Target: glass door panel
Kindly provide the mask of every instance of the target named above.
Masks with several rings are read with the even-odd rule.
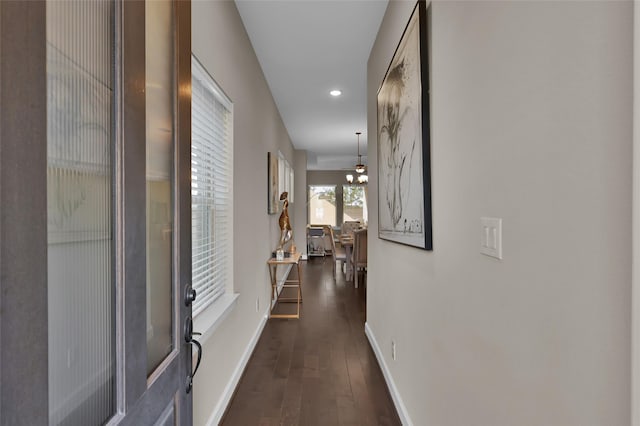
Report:
[[[173,4],[169,1],[151,0],[146,2],[146,173],[147,260],[147,374],[151,374],[174,348],[173,329],[173,239],[174,213],[172,184],[174,163],[174,91]]]
[[[104,0],[88,2],[68,1],[47,2],[47,198],[48,278],[49,424],[100,425],[115,414],[115,375],[114,348],[115,331],[113,269],[112,196],[113,106],[113,51],[114,3]]]

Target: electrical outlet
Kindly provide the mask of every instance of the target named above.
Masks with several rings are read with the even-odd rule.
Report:
[[[395,341],[392,340],[391,345],[391,355],[393,360],[395,361],[396,359],[396,345]]]
[[[256,299],[256,312],[259,312],[260,302],[260,300],[258,296]]]

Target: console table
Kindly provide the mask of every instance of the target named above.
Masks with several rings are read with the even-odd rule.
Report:
[[[270,318],[293,318],[298,319],[300,316],[300,304],[302,301],[302,292],[301,288],[302,284],[302,279],[300,263],[302,254],[298,252],[299,253],[292,253],[290,257],[286,257],[282,260],[276,260],[276,258],[270,258],[267,262],[269,269],[272,291],[272,306],[270,310]],[[279,297],[277,286],[277,271],[279,266],[287,266],[290,265],[297,265],[298,278],[294,280],[285,279],[281,294],[285,288],[297,288],[297,297]],[[297,303],[297,309],[296,314],[274,314],[273,311],[278,302],[285,303]]]

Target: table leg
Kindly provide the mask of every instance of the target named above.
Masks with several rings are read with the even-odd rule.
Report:
[[[302,301],[302,272],[300,263],[298,262],[297,264],[298,280],[291,280],[285,279],[283,289],[288,288],[297,287],[297,292],[296,297],[279,297],[277,289],[277,264],[270,265],[269,269],[272,288],[272,305],[270,311],[270,318],[296,319],[300,317],[300,305]],[[273,314],[272,309],[279,303],[297,303],[297,310],[296,314]]]
[[[302,296],[302,283],[301,266],[299,261],[297,265],[298,279],[298,283],[299,299],[299,303],[301,303],[303,299]]]
[[[270,302],[270,309],[269,311],[271,315],[271,310],[274,304],[274,301],[277,301],[277,284],[276,279],[277,265],[270,265],[269,267],[270,279],[272,290],[272,298]]]
[[[346,259],[346,280],[350,282],[353,278],[353,269],[351,260],[351,256],[352,246],[350,245],[346,245],[345,247]]]

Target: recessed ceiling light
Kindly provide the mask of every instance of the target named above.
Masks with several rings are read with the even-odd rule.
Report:
[[[335,89],[335,90],[330,91],[330,95],[334,96],[335,97],[340,96],[342,94],[341,90],[339,90]]]

